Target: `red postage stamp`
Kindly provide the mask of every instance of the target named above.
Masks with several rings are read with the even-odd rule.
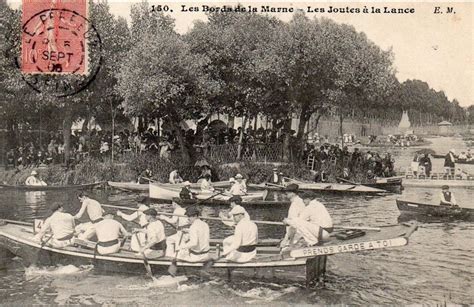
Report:
[[[22,27],[22,45],[21,68],[22,72],[28,74],[83,74],[87,73],[87,65],[88,61],[87,50],[87,35],[89,23],[87,21],[87,0],[23,0]]]

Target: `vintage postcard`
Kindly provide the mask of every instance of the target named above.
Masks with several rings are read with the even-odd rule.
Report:
[[[470,2],[338,1],[282,1],[0,0],[0,305],[183,305],[187,306],[282,305],[474,305],[472,252],[474,248],[474,150],[474,4]]]

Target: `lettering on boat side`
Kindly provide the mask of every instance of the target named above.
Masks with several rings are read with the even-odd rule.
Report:
[[[320,246],[300,249],[291,251],[290,255],[295,258],[302,257],[306,257],[335,254],[351,252],[355,252],[367,250],[372,250],[406,245],[408,242],[406,239],[401,237],[401,238],[390,239],[369,241],[327,246]]]

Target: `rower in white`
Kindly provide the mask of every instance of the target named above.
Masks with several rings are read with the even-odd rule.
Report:
[[[104,211],[101,206],[99,202],[95,200],[90,198],[82,192],[77,195],[78,200],[82,203],[81,208],[78,213],[73,217],[76,219],[80,219],[86,211],[91,222],[80,223],[76,228],[76,232],[80,233],[78,237],[81,239],[85,238],[90,237],[90,232],[92,232],[95,225],[99,222],[103,220],[103,215]]]
[[[299,185],[295,184],[290,184],[283,190],[286,192],[286,196],[291,200],[287,218],[290,219],[299,218],[301,213],[306,207],[304,202],[302,198],[298,196]],[[287,226],[285,236],[281,242],[280,248],[283,248],[299,240],[299,235],[295,235],[294,228]],[[290,237],[294,239],[290,243]]]
[[[182,177],[180,175],[178,170],[176,169],[174,169],[169,175],[169,183],[172,184],[182,183],[183,181]]]
[[[229,200],[231,210],[227,213],[220,211],[219,216],[224,224],[233,228],[236,224],[233,218],[234,213],[238,210],[242,210],[246,213],[244,213],[244,218],[250,221],[250,217],[247,211],[240,205],[242,202],[242,198],[239,196],[232,196]]]
[[[132,232],[137,233],[142,233],[146,235],[146,240],[145,244],[138,249],[131,249],[142,254],[147,258],[158,258],[164,256],[165,254],[167,244],[166,243],[166,237],[163,225],[161,221],[157,219],[157,211],[152,208],[144,211],[143,213],[146,217],[148,224],[144,227],[140,229],[136,229]]]
[[[201,187],[201,191],[204,192],[213,192],[214,190],[213,186],[211,184],[211,177],[209,174],[205,174],[203,180],[202,178]]]
[[[141,227],[145,227],[148,223],[148,220],[143,212],[150,208],[144,203],[144,199],[138,203],[138,207],[137,211],[136,211],[131,214],[126,214],[119,210],[115,213],[120,217],[127,221],[136,221]],[[141,232],[131,237],[130,245],[132,250],[139,250],[141,245],[142,246],[146,243],[146,234]]]
[[[229,180],[229,181],[232,185],[228,191],[226,191],[228,194],[233,195],[240,195],[238,196],[246,195],[247,193],[247,188],[243,179],[243,177],[241,174],[237,174],[235,178],[235,180],[232,176]]]
[[[110,254],[115,253],[119,251],[121,247],[121,243],[119,239],[122,235],[125,238],[131,236],[119,222],[114,220],[112,213],[108,213],[104,215],[103,219],[94,226],[87,234],[88,235],[84,238],[88,240],[96,235],[98,240],[96,248],[98,253],[102,255]]]
[[[307,246],[313,246],[325,240],[329,240],[329,235],[333,230],[333,224],[331,216],[323,204],[316,199],[312,200],[309,198],[305,198],[304,201],[306,206],[298,217],[284,219],[284,223],[285,223],[295,230],[290,232],[291,234],[300,238],[303,238]],[[294,240],[290,236],[289,240],[290,244],[290,248],[292,249]]]
[[[32,174],[26,179],[25,184],[25,185],[32,186],[47,186],[46,182],[45,182],[39,177],[38,173],[34,170],[30,173]]]
[[[49,243],[54,247],[59,248],[67,246],[72,245],[74,241],[74,226],[75,228],[74,218],[71,214],[65,213],[62,204],[58,203],[54,203],[51,208],[53,214],[46,219],[38,234],[37,233],[34,239],[41,242],[42,239],[48,231],[52,230],[52,237]]]
[[[185,235],[189,226],[189,219],[182,216],[186,214],[186,210],[177,203],[173,201],[172,203],[173,209],[173,216],[169,217],[164,215],[160,215],[159,219],[164,221],[176,228],[176,233],[168,237],[166,242],[167,244],[166,256],[173,257],[175,256],[176,250],[178,250],[180,245],[185,242],[188,238],[187,234]]]
[[[179,251],[177,255],[177,259],[186,261],[191,262],[200,262],[205,261],[210,259],[209,253],[210,247],[209,241],[210,237],[209,226],[199,218],[201,212],[194,206],[186,208],[186,217],[187,215],[191,224],[189,231],[189,239],[185,243],[180,246]]]
[[[258,228],[256,224],[248,219],[245,218],[246,211],[241,207],[239,208],[234,208],[233,217],[236,224],[234,235],[224,239],[223,244],[223,257],[230,261],[242,263],[248,262],[257,256],[256,250],[256,246],[258,242]]]

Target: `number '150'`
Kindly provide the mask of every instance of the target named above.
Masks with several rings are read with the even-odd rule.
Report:
[[[169,10],[169,6],[167,5],[153,5],[151,6],[152,10],[150,11],[155,12],[168,12]]]

